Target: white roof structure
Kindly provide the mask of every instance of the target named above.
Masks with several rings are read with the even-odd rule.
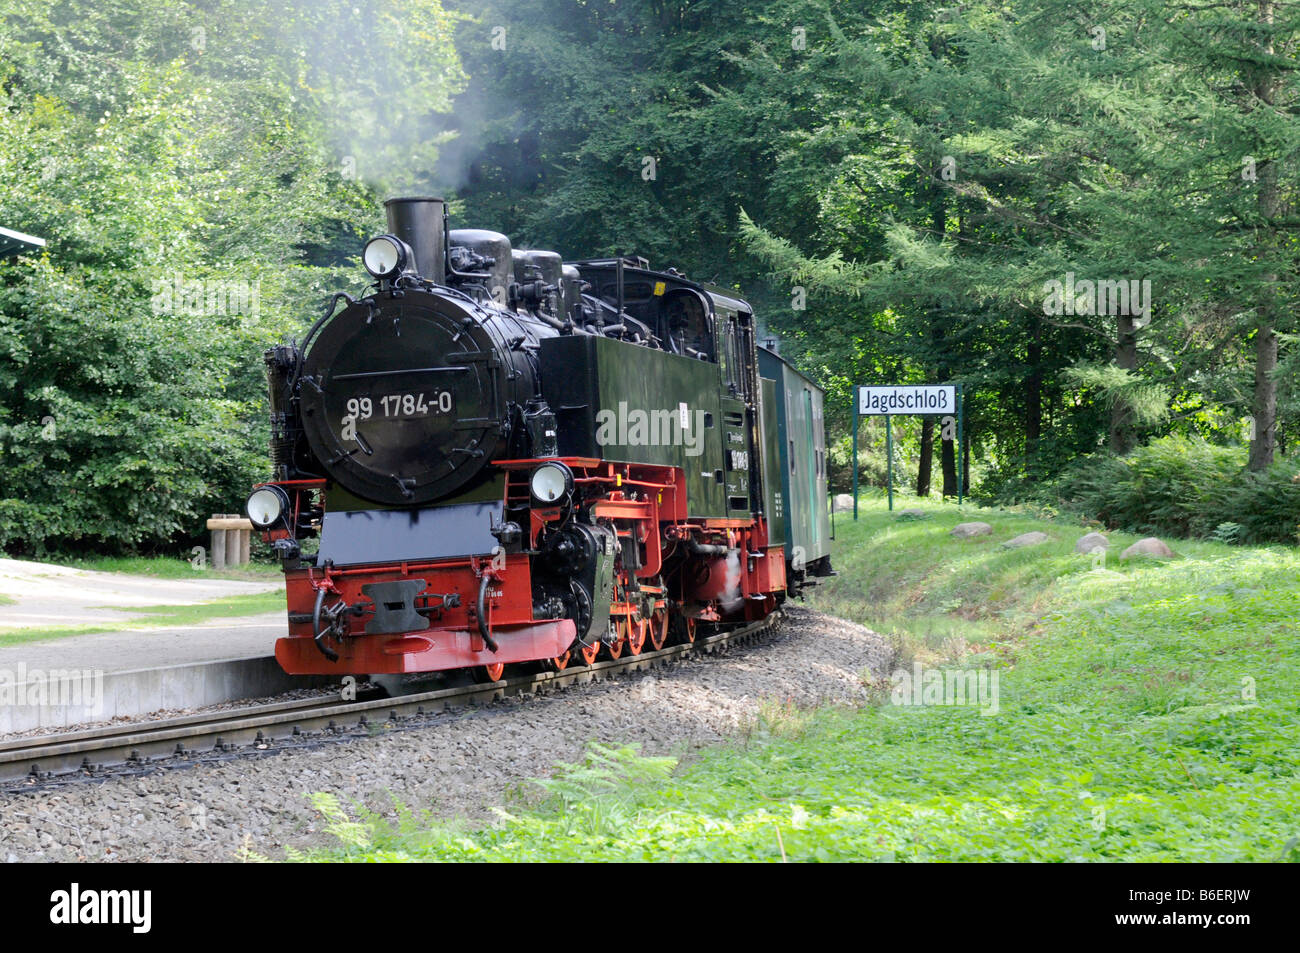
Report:
[[[46,246],[46,241],[42,238],[28,235],[5,228],[0,227],[0,258],[7,257],[31,251]]]

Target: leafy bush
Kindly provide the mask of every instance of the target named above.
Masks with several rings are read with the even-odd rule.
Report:
[[[831,443],[827,448],[828,478],[830,487],[844,491],[851,489],[853,482],[852,438],[846,435]],[[887,487],[888,463],[883,446],[876,448],[864,439],[859,445],[857,462],[860,487]],[[899,476],[895,473],[896,482]]]
[[[1300,532],[1300,464],[1294,459],[1282,459],[1265,470],[1256,472],[1244,470],[1237,474],[1227,492],[1222,517],[1241,525],[1236,542],[1296,542]],[[1216,518],[1214,513],[1207,513],[1206,520],[1211,522]]]
[[[1221,447],[1196,438],[1170,436],[1155,440],[1122,458],[1106,454],[1084,458],[1067,468],[1058,481],[1040,488],[1039,497],[1091,516],[1111,527],[1143,533],[1210,538],[1238,543],[1295,542],[1300,521],[1300,483],[1296,482],[1297,462],[1282,459],[1263,472],[1246,471],[1246,447]]]

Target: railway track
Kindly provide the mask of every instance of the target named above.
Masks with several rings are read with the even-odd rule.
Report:
[[[91,779],[128,771],[137,773],[162,767],[278,750],[347,737],[361,737],[416,723],[452,708],[488,704],[511,695],[547,693],[575,685],[662,666],[692,655],[713,654],[725,648],[751,642],[772,630],[782,617],[779,610],[761,621],[639,655],[556,671],[519,674],[495,683],[458,685],[397,697],[362,698],[352,701],[318,698],[265,704],[152,721],[136,722],[44,736],[30,736],[0,741],[0,787],[11,792],[79,779]]]

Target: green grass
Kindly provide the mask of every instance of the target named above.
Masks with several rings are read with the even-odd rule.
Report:
[[[214,619],[238,617],[284,610],[285,598],[283,591],[275,590],[269,592],[222,597],[202,603],[186,605],[165,605],[130,607],[103,607],[121,611],[141,614],[128,619],[73,626],[37,627],[0,629],[0,647],[85,634],[194,625]]]
[[[81,569],[178,579],[211,578],[260,581],[282,575],[278,564],[251,562],[240,567],[217,570],[208,565],[201,569],[195,567],[189,557],[156,557],[114,557],[72,558],[56,560],[61,564]]]
[[[1135,537],[1113,534],[1105,566],[1072,551],[1083,527],[1014,513],[928,505],[929,519],[906,522],[871,504],[858,524],[837,519],[836,577],[816,592],[816,608],[864,621],[891,639],[899,664],[996,669],[1000,688],[998,714],[984,717],[976,707],[891,705],[889,685],[867,678],[872,699],[858,708],[801,712],[770,703],[747,736],[680,764],[642,757],[616,740],[538,786],[544,801],[522,799],[493,825],[477,828],[400,807],[397,822],[363,813],[357,821],[326,794],[312,801],[341,845],[309,859],[382,860],[761,860],[1237,861],[1300,860],[1300,663],[1300,554],[1289,548],[1248,548],[1178,540],[1175,561],[1119,563],[1117,553]],[[947,534],[955,523],[973,518],[993,524],[994,535],[959,542]],[[1048,532],[1053,541],[1024,550],[1001,550],[999,543],[1030,529]]]

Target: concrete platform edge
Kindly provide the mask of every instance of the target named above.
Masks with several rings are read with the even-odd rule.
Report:
[[[273,656],[254,656],[124,671],[69,670],[65,668],[0,670],[0,735],[45,728],[52,729],[169,709],[185,709],[274,695],[296,689],[341,685],[341,679],[324,676],[290,676],[282,670]]]

